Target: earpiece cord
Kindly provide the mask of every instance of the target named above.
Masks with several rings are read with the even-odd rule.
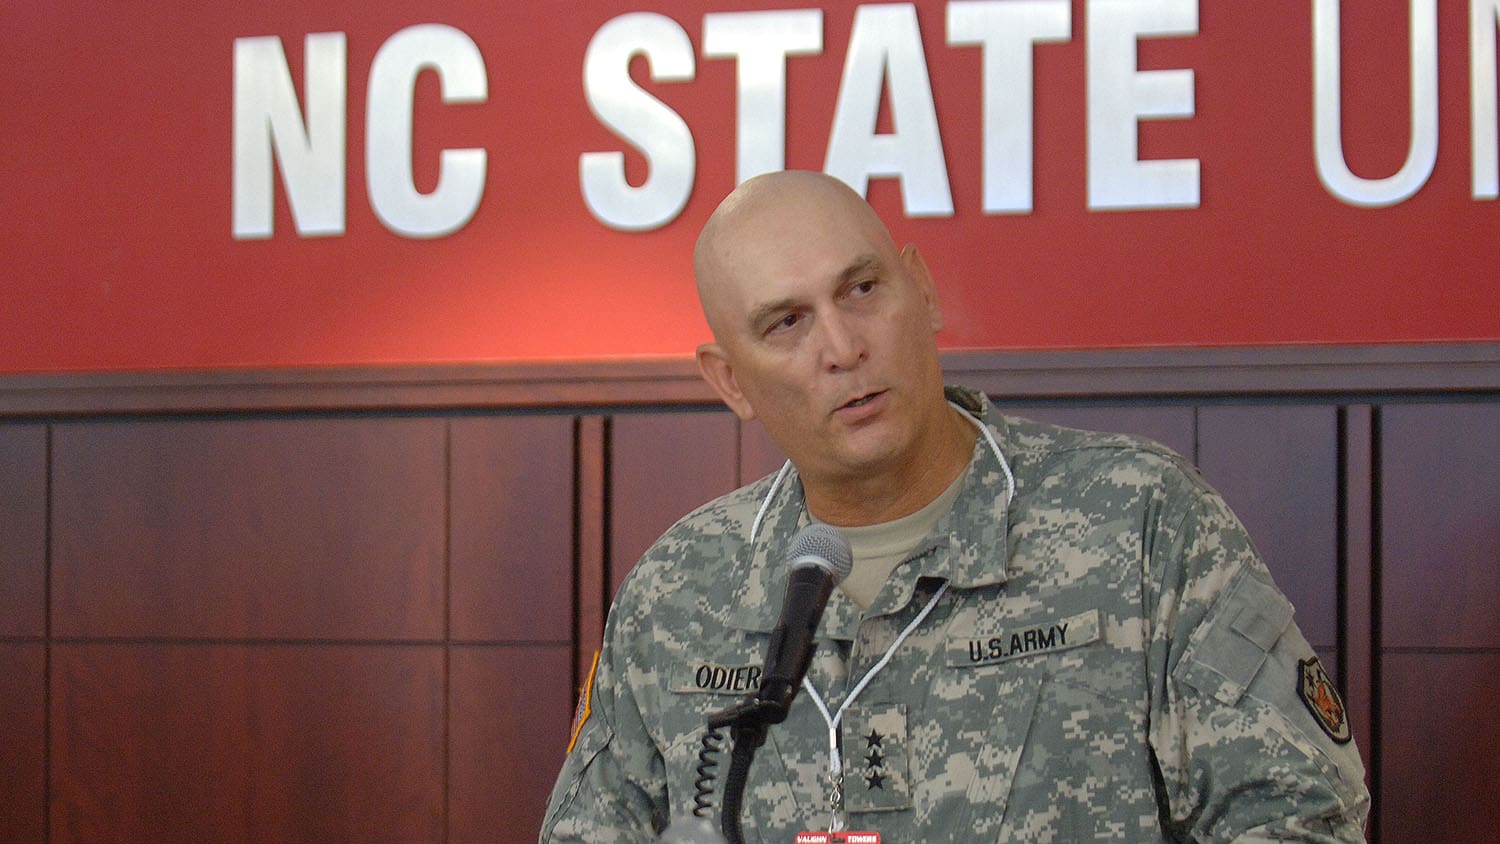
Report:
[[[1008,507],[1015,494],[1015,482],[1013,473],[993,434],[986,425],[967,410],[956,403],[949,401],[949,405],[960,412],[983,435],[996,458],[1006,478],[1007,484],[1006,503]],[[778,471],[753,520],[749,535],[749,541],[754,542],[771,503],[785,478],[793,468],[791,461],[787,460]]]

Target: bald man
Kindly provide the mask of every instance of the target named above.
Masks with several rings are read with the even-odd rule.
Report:
[[[1369,798],[1342,704],[1240,524],[1191,466],[1162,446],[1135,438],[1069,430],[1002,416],[981,393],[943,385],[935,336],[943,323],[932,278],[914,246],[899,249],[862,197],[823,174],[783,172],[750,179],[721,203],[699,237],[693,260],[700,298],[715,339],[696,353],[703,376],[740,419],[758,419],[790,459],[782,471],[706,504],[677,523],[646,552],[617,595],[540,837],[547,841],[652,842],[670,821],[692,814],[706,717],[754,691],[785,588],[784,556],[793,535],[813,521],[836,525],[851,541],[855,568],[827,603],[805,688],[754,760],[742,809],[746,840],[790,843],[799,831],[846,828],[881,832],[885,842],[1236,840],[1362,841]]]

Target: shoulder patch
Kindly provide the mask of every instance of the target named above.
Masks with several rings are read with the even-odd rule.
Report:
[[[580,692],[571,730],[570,740],[567,747],[567,753],[572,753],[584,725],[587,721],[591,714],[591,701],[595,675],[600,657],[600,651],[596,651],[593,658],[589,672]]]
[[[1307,660],[1298,660],[1298,694],[1323,731],[1336,743],[1343,744],[1350,741],[1351,735],[1345,706],[1317,657]]]

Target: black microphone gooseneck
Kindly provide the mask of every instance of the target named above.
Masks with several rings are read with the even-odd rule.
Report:
[[[759,690],[736,705],[711,716],[708,723],[710,730],[730,726],[733,750],[726,780],[721,827],[730,844],[743,844],[739,818],[748,771],[755,752],[764,742],[769,726],[784,721],[809,666],[816,643],[816,628],[833,589],[852,569],[852,553],[847,541],[838,530],[826,524],[815,524],[803,529],[792,539],[787,556],[787,589],[779,621],[771,633]]]

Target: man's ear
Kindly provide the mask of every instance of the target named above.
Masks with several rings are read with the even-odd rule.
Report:
[[[934,283],[925,261],[914,244],[907,244],[902,250],[900,256],[909,277],[916,286],[922,297],[929,314],[929,319],[933,333],[941,331],[943,321]]]
[[[740,389],[735,378],[732,365],[725,350],[715,342],[698,346],[696,353],[696,358],[701,374],[722,400],[741,420],[747,421],[755,418],[755,413],[748,400]]]

